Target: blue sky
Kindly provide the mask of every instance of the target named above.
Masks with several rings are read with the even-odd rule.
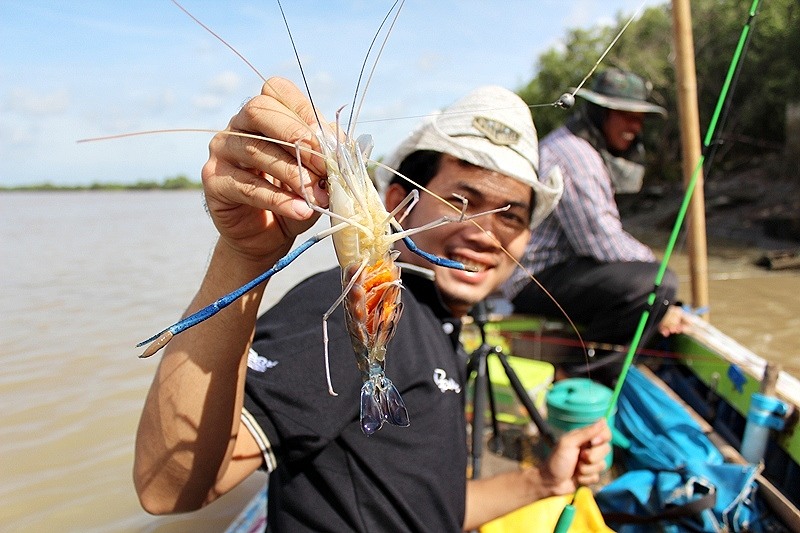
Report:
[[[184,127],[222,129],[246,98],[260,91],[261,81],[243,62],[167,0],[120,2],[104,1],[0,0],[0,185],[41,183],[76,184],[157,180],[183,173],[196,180],[206,158],[209,135],[192,133],[158,135],[77,145],[77,139],[136,131]],[[477,85],[493,83],[516,89],[533,76],[537,56],[563,39],[568,29],[611,22],[618,13],[633,15],[643,0],[564,0],[451,1],[407,0],[368,92],[358,131],[374,135],[376,156],[388,153],[414,125],[420,116],[448,104]],[[317,107],[331,119],[336,109],[352,101],[357,72],[373,33],[391,4],[388,0],[283,1]],[[184,0],[183,5],[246,56],[264,75],[283,75],[299,82],[297,65],[275,0],[219,2]],[[645,0],[645,5],[660,5],[665,1]]]

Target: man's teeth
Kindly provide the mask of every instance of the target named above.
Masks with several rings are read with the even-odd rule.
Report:
[[[485,264],[483,264],[474,262],[462,257],[455,257],[454,260],[458,261],[464,265],[469,271],[477,272],[481,272],[487,269]]]

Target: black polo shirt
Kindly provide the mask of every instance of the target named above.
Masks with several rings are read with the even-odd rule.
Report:
[[[458,332],[458,322],[447,316],[432,282],[408,271],[403,271],[403,312],[394,338],[387,347],[386,374],[399,390],[409,412],[410,426],[405,428],[387,425],[370,437],[363,434],[359,422],[361,378],[344,324],[344,312],[338,308],[328,320],[330,360],[333,387],[339,396],[329,396],[325,379],[321,317],[342,291],[339,269],[315,275],[297,286],[258,320],[247,377],[244,419],[262,446],[269,475],[268,531],[283,532],[314,531],[358,531],[381,532],[404,531],[461,531],[464,518],[467,456],[464,411],[466,363],[453,344]]]

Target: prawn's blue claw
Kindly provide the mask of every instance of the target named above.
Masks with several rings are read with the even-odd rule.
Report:
[[[406,427],[410,425],[408,413],[404,403],[398,391],[391,381],[384,376],[378,377],[377,376],[363,383],[361,391],[361,429],[368,436],[379,430],[385,422],[402,427]]]
[[[413,253],[422,257],[431,263],[436,265],[463,271],[476,271],[472,268],[467,266],[460,262],[446,258],[440,257],[420,249],[413,241],[410,237],[406,236],[403,241],[407,248]]]
[[[137,348],[149,344],[149,345],[139,357],[144,358],[151,356],[162,348],[176,335],[210,318],[251,290],[268,279],[287,266],[300,255],[322,239],[322,235],[318,234],[311,237],[278,261],[273,267],[249,282],[189,316],[172,325],[168,328],[137,344]]]

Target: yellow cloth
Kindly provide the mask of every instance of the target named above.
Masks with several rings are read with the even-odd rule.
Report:
[[[563,509],[570,501],[573,495],[565,495],[548,498],[528,505],[483,525],[480,529],[480,533],[502,533],[553,532]],[[606,525],[590,489],[581,486],[576,493],[574,504],[576,510],[574,520],[568,532],[572,533],[614,533]]]

